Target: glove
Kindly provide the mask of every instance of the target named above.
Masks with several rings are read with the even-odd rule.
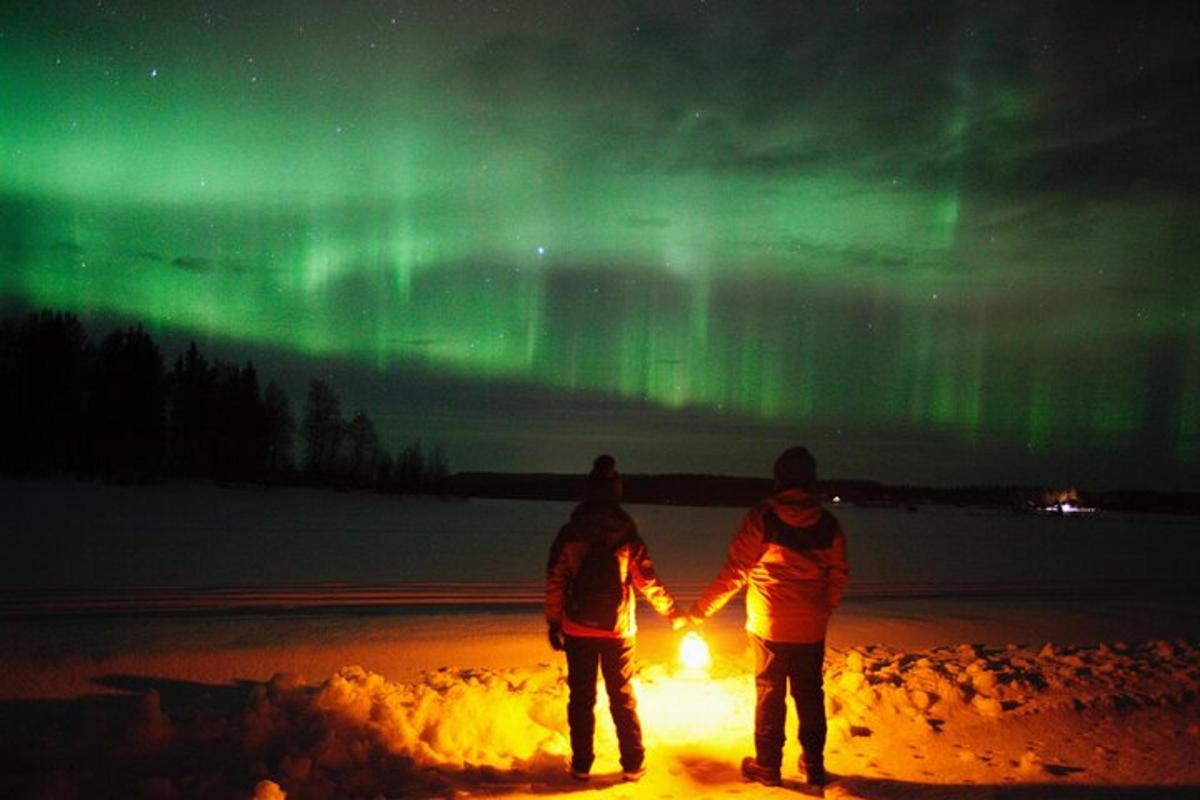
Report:
[[[551,648],[556,651],[565,651],[565,638],[560,625],[554,624],[550,624],[548,628],[548,640]]]

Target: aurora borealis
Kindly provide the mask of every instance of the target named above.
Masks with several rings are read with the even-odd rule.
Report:
[[[782,443],[809,441],[828,470],[845,477],[944,482],[1000,481],[1185,487],[1200,478],[1200,106],[1200,8],[1193,2],[1120,7],[1089,3],[343,2],[91,3],[6,4],[0,14],[0,293],[7,302],[145,322],[158,333],[223,341],[232,353],[260,353],[261,370],[343,369],[352,394],[396,436],[427,435],[445,446],[455,469],[582,469],[595,448],[612,449],[629,469],[759,473]]]

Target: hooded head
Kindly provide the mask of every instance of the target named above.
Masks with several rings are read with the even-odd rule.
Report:
[[[587,502],[596,502],[619,503],[622,497],[622,486],[615,460],[612,456],[605,454],[596,457],[592,469],[586,479],[583,499]]]
[[[796,446],[784,451],[775,461],[773,471],[777,486],[781,489],[793,488],[812,489],[816,479],[816,467],[815,460],[810,452],[804,446]]]

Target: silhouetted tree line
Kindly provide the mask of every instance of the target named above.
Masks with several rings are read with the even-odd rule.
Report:
[[[915,512],[923,505],[961,506],[1007,509],[1022,513],[1044,505],[1046,487],[1022,486],[964,486],[938,487],[888,484],[864,480],[832,479],[819,481],[815,490],[827,500],[862,507],[899,507]],[[744,507],[753,505],[774,491],[772,479],[702,474],[639,475],[623,473],[624,502],[667,505]],[[444,492],[456,496],[577,501],[584,495],[585,479],[579,475],[532,473],[495,473],[469,472],[452,475],[444,482]],[[1102,510],[1153,513],[1200,514],[1200,493],[1147,491],[1081,491],[1078,496],[1084,505]]]
[[[392,454],[383,446],[371,418],[361,410],[345,419],[336,391],[323,380],[311,380],[298,425],[288,394],[272,380],[262,389],[256,367],[206,359],[193,341],[168,370],[158,346],[140,325],[112,332],[96,346],[79,320],[74,314],[45,311],[22,318],[0,320],[0,472],[12,475],[87,474],[124,482],[150,481],[170,477],[378,488],[387,491],[440,491],[449,470],[441,449],[426,450],[417,441]]]

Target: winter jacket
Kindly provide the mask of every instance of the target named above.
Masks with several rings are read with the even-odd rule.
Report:
[[[780,491],[746,513],[735,535],[725,564],[694,608],[696,613],[706,617],[716,612],[746,584],[746,630],[766,640],[791,643],[815,643],[824,639],[829,616],[839,603],[848,580],[845,537],[835,517],[804,490],[795,488]]]
[[[633,519],[615,503],[599,502],[584,502],[574,509],[570,522],[560,530],[550,550],[546,579],[545,616],[549,625],[561,625],[563,632],[571,636],[615,638],[633,637],[637,632],[633,587],[637,588],[658,613],[667,616],[675,614],[675,601],[659,579]],[[571,584],[590,546],[601,542],[615,550],[622,587],[621,600],[615,626],[609,630],[586,626],[570,619],[568,601]]]

